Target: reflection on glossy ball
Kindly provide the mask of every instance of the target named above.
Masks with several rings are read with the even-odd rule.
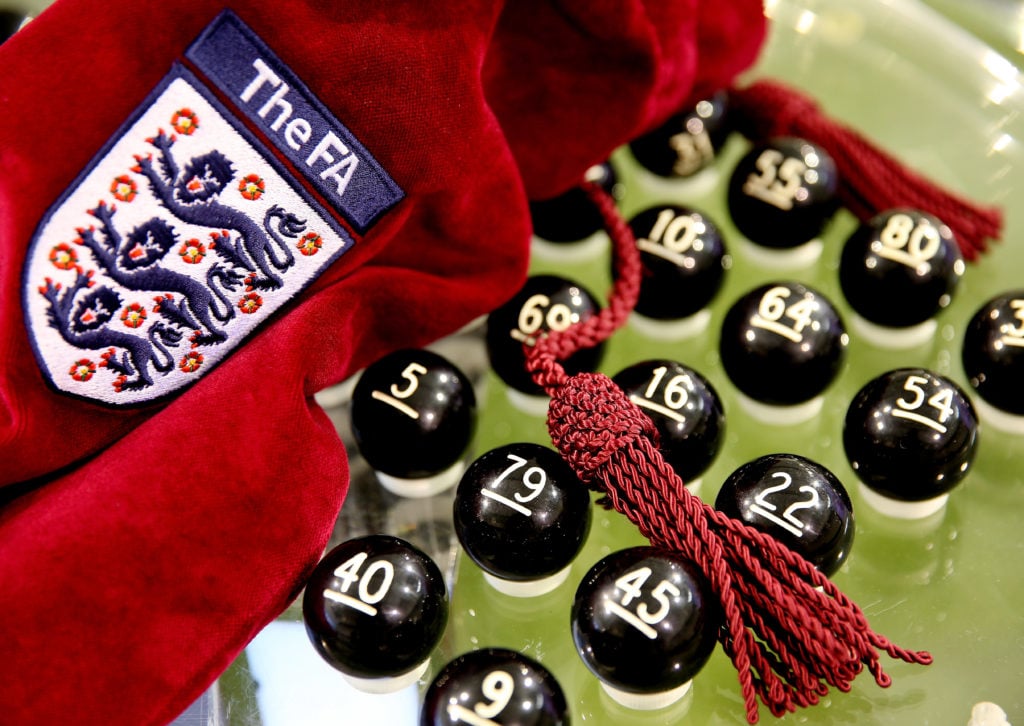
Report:
[[[888,372],[867,383],[854,397],[848,408],[843,431],[843,443],[849,463],[863,483],[872,490],[891,499],[910,502],[930,500],[949,492],[966,476],[975,456],[978,438],[978,421],[973,406],[960,388],[951,380],[925,369],[905,368]]]
[[[856,313],[869,322],[886,327],[901,328],[920,324],[930,319],[950,304],[965,267],[958,245],[949,227],[932,215],[909,209],[892,209],[878,215],[855,231],[844,244],[840,264],[840,282],[844,297]]]
[[[739,390],[756,401],[774,405],[795,405],[812,399],[825,391],[838,374],[844,361],[848,340],[844,325],[835,308],[825,296],[810,287],[794,282],[778,282],[760,286],[740,298],[728,311],[722,325],[720,343],[721,363],[730,379]]]
[[[347,541],[331,550],[320,562],[307,582],[302,603],[303,616],[307,633],[315,649],[326,661],[344,674],[362,679],[382,679],[406,673],[424,662],[443,635],[448,616],[448,597],[443,575],[431,558],[404,540],[387,535],[371,535]]]
[[[496,448],[482,455],[467,468],[457,489],[453,508],[456,535],[469,557],[485,571],[501,579],[524,581],[542,578],[554,574],[571,563],[585,542],[591,523],[591,504],[589,492],[563,458],[551,448],[532,443],[517,443]]]
[[[728,205],[733,222],[743,235],[753,243],[770,248],[783,249],[797,247],[817,237],[837,209],[838,175],[833,160],[824,149],[805,140],[793,137],[780,137],[752,148],[735,166],[728,189]]]
[[[540,663],[520,653],[505,648],[486,648],[468,652],[453,659],[436,676],[425,694],[419,726],[455,726],[459,724],[504,724],[520,726],[568,726],[570,719],[569,707],[561,687],[553,675]]]
[[[816,462],[801,456],[790,454],[772,454],[757,459],[741,466],[728,477],[717,495],[715,507],[726,514],[774,537],[815,565],[827,576],[834,574],[849,556],[855,529],[851,500],[844,486],[832,472]]]
[[[612,553],[593,566],[580,583],[572,607],[571,622],[572,636],[579,654],[586,666],[604,683],[624,692],[654,694],[678,688],[692,679],[701,669],[714,649],[721,620],[720,608],[705,577],[697,566],[679,553],[652,547],[635,547]]]
[[[422,349],[405,349],[389,354],[367,367],[359,379],[353,393],[351,409],[352,430],[360,453],[376,471],[405,479],[418,479],[436,474],[452,466],[465,452],[475,430],[477,412],[475,395],[471,382],[456,366],[438,354]]]

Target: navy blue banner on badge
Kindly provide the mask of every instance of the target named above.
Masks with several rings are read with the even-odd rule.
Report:
[[[231,12],[225,10],[186,52],[186,58],[248,118],[326,200],[362,234],[382,214],[404,197],[403,191],[355,137],[260,39]]]

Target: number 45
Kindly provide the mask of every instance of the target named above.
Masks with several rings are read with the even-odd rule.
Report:
[[[606,606],[614,613],[639,630],[643,635],[652,640],[657,639],[658,633],[653,626],[665,619],[671,608],[671,598],[680,596],[681,592],[673,583],[663,579],[650,591],[649,596],[658,605],[657,609],[652,612],[646,602],[642,601],[637,603],[633,610],[628,607],[633,601],[644,598],[644,586],[653,572],[649,567],[640,567],[625,574],[616,579],[615,584],[624,594],[619,602],[609,601]]]

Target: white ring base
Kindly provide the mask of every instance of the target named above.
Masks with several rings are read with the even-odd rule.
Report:
[[[696,337],[707,329],[711,318],[711,310],[706,308],[684,318],[666,320],[651,318],[632,311],[629,317],[629,323],[632,328],[643,335],[654,340],[671,341]]]
[[[511,404],[517,409],[524,413],[535,416],[546,417],[550,401],[550,397],[545,394],[530,394],[519,391],[507,386],[507,396]]]
[[[425,673],[430,662],[429,658],[413,669],[405,673],[391,677],[375,678],[363,678],[342,673],[345,680],[354,688],[362,692],[372,694],[387,694],[399,691],[418,682]]]
[[[858,482],[859,493],[866,503],[881,514],[897,519],[910,520],[924,519],[943,509],[949,497],[948,493],[934,498],[920,501],[908,501],[896,500],[882,495],[872,490],[862,482]]]
[[[898,328],[882,326],[872,322],[853,312],[850,317],[851,325],[855,332],[862,338],[876,347],[893,350],[903,350],[922,346],[934,339],[937,329],[937,321],[933,319],[928,320],[916,325]]]
[[[483,573],[486,581],[496,590],[506,595],[522,598],[536,597],[552,591],[566,581],[571,570],[571,566],[567,566],[552,575],[535,580],[527,581],[520,581],[504,580],[487,572]]]
[[[425,498],[444,492],[456,484],[460,479],[465,468],[465,462],[461,459],[449,468],[432,476],[414,479],[399,478],[376,470],[375,475],[384,488],[396,495],[407,498]]]
[[[818,396],[800,404],[790,405],[777,405],[767,404],[757,401],[738,391],[738,399],[741,406],[750,416],[762,423],[787,426],[801,424],[818,416],[823,408],[824,396]]]
[[[575,263],[583,262],[595,259],[605,254],[610,244],[610,240],[607,234],[603,229],[599,229],[587,237],[577,241],[555,242],[544,239],[536,235],[531,235],[531,254],[538,259],[554,262]]]
[[[798,246],[790,248],[773,248],[759,245],[746,238],[741,238],[739,245],[744,255],[763,269],[772,270],[800,269],[814,265],[819,259],[823,251],[824,245],[821,239],[815,238]]]
[[[649,196],[672,201],[704,196],[711,193],[718,185],[720,176],[717,166],[712,163],[689,176],[679,176],[665,177],[654,173],[636,162],[634,177],[638,187]]]
[[[1024,415],[1013,414],[1002,410],[987,402],[979,396],[975,396],[972,401],[976,408],[981,421],[1001,431],[1015,435],[1024,435]]]
[[[635,693],[622,690],[601,681],[601,687],[614,701],[627,708],[634,710],[650,711],[665,708],[682,699],[689,691],[692,685],[692,679],[675,688],[667,691],[654,693]]]

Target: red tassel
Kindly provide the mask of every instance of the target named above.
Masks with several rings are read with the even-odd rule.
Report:
[[[865,666],[882,688],[891,684],[879,661],[880,651],[903,661],[924,664],[932,662],[929,653],[903,650],[871,630],[861,610],[812,565],[768,535],[726,516],[691,495],[657,449],[657,433],[652,422],[607,376],[589,372],[569,377],[559,362],[576,350],[605,340],[626,321],[639,292],[641,265],[633,234],[617,210],[613,199],[596,184],[586,183],[584,187],[601,212],[613,244],[616,275],[608,306],[597,315],[558,333],[551,333],[527,350],[527,365],[535,381],[552,397],[547,424],[553,443],[584,482],[604,496],[602,503],[626,515],[654,545],[676,549],[701,566],[720,599],[726,620],[718,638],[737,669],[750,724],[758,721],[758,697],[775,716],[818,702],[830,686],[847,692],[853,679]]]
[[[827,116],[811,98],[777,81],[759,80],[744,88],[731,88],[729,109],[731,121],[743,135],[755,143],[779,136],[797,136],[819,145],[834,158],[840,177],[840,200],[859,220],[866,221],[880,212],[897,207],[908,207],[931,213],[950,227],[958,241],[965,260],[973,260],[986,250],[988,239],[999,239],[1003,223],[1001,210],[995,207],[985,207],[952,193],[913,171],[857,132]]]

